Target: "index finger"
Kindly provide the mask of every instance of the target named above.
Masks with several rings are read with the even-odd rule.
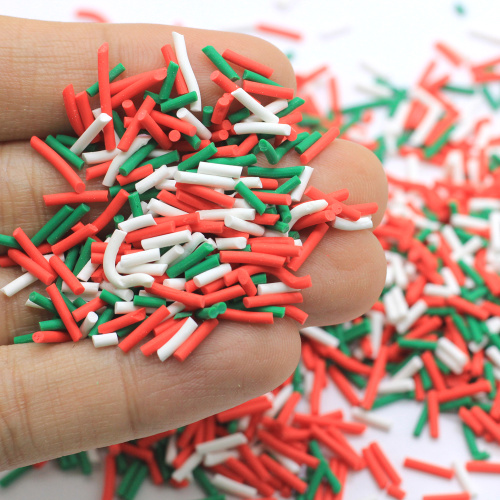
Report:
[[[172,31],[186,35],[186,43],[190,62],[199,81],[202,101],[214,102],[220,95],[220,88],[211,81],[209,76],[216,68],[200,49],[210,44],[221,52],[228,48],[252,58],[258,53],[260,62],[274,68],[273,79],[287,87],[295,87],[293,70],[281,51],[271,44],[261,39],[242,34],[168,26],[131,24],[127,25],[44,22],[4,17],[0,17],[0,65],[3,69],[3,77],[0,81],[0,95],[8,105],[2,109],[3,119],[0,123],[0,141],[26,139],[35,134],[44,136],[54,131],[60,133],[71,130],[62,103],[62,88],[72,82],[76,92],[82,91],[97,81],[97,49],[105,42],[109,42],[109,54],[110,68],[121,62],[126,68],[125,76],[131,76],[167,65],[159,49],[166,44],[172,44]]]

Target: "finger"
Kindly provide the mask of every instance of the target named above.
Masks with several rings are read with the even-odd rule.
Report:
[[[346,203],[350,205],[371,202],[377,202],[378,209],[372,218],[375,227],[380,223],[386,208],[388,192],[387,179],[382,165],[378,158],[367,148],[353,142],[341,139],[337,139],[312,160],[309,166],[313,167],[314,171],[309,183],[327,194],[344,188],[349,190],[349,197]],[[293,149],[283,157],[278,166],[287,167],[301,164],[299,156]],[[259,166],[270,166],[263,155],[258,155],[258,162]]]
[[[119,349],[95,350],[89,341],[71,345],[42,346],[32,345],[0,347],[0,471],[88,449],[122,442],[182,426],[241,403],[275,388],[295,369],[300,353],[300,341],[297,329],[290,321],[282,320],[276,324],[271,333],[267,326],[253,326],[223,322],[184,363],[171,359],[162,364],[158,359],[149,359],[136,349],[125,355]]]
[[[275,68],[272,78],[288,87],[294,87],[295,79],[290,64],[282,52],[270,43],[258,38],[242,34],[157,25],[68,23],[46,22],[0,17],[0,64],[3,69],[3,77],[0,81],[0,96],[10,105],[3,108],[4,118],[0,124],[0,141],[27,138],[34,134],[44,136],[55,131],[59,133],[70,130],[63,104],[61,91],[67,84],[73,84],[76,93],[87,88],[97,80],[97,49],[104,41],[109,43],[110,68],[121,62],[126,68],[125,75],[130,76],[166,65],[160,50],[165,44],[172,44],[172,30],[185,35],[189,58],[200,86],[203,101],[213,103],[220,95],[220,89],[209,78],[210,73],[216,69],[200,49],[210,44],[221,52],[228,48],[245,55],[253,57],[257,54],[260,62]]]
[[[300,269],[297,274],[301,275],[310,274],[314,286],[303,290],[304,304],[299,304],[309,315],[306,326],[319,326],[337,324],[354,319],[369,310],[379,297],[385,284],[386,264],[385,254],[376,237],[369,231],[346,231],[334,230],[328,232],[310,257]]]

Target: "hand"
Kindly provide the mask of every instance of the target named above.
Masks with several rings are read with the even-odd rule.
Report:
[[[0,294],[1,325],[0,329],[0,469],[7,469],[96,447],[100,447],[156,433],[192,422],[241,403],[276,387],[295,369],[300,355],[300,340],[297,324],[286,319],[277,320],[274,327],[245,325],[224,321],[184,363],[170,360],[163,364],[155,356],[147,360],[137,348],[125,355],[120,349],[95,349],[90,341],[46,346],[33,344],[10,345],[14,336],[37,331],[37,322],[47,318],[44,312],[25,307],[28,292],[24,291],[10,299]],[[0,64],[3,73],[0,85],[3,106],[0,132],[0,233],[9,234],[19,225],[30,237],[56,211],[45,207],[42,198],[45,193],[69,191],[67,183],[48,163],[30,148],[29,139],[33,134],[45,139],[48,134],[71,133],[64,110],[61,91],[70,82],[78,93],[97,80],[97,47],[109,41],[111,67],[122,61],[128,76],[165,65],[159,48],[172,41],[172,27],[149,25],[67,24],[0,18]],[[385,280],[385,258],[379,243],[370,231],[346,232],[331,230],[297,275],[311,274],[313,287],[305,290],[303,309],[310,315],[308,325],[327,325],[347,321],[367,311],[378,297]],[[377,202],[380,210],[374,217],[375,225],[379,223],[386,205],[387,187],[381,164],[371,152],[353,143],[337,140],[310,164],[315,168],[311,183],[326,192],[347,187],[350,192],[349,203]],[[294,87],[295,78],[287,58],[277,49],[265,41],[245,35],[175,27],[186,37],[190,59],[200,83],[204,103],[214,103],[221,91],[208,79],[214,67],[200,50],[209,43],[221,52],[229,47],[275,68],[274,78],[286,87]],[[0,269],[1,285],[19,276],[19,268]],[[291,152],[279,165],[299,165],[298,156]],[[44,291],[39,283],[34,289]]]

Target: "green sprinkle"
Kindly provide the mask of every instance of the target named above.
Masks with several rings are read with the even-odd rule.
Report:
[[[121,338],[129,334],[130,333],[139,326],[142,322],[141,320],[141,322],[130,325],[121,329],[118,329],[117,332],[116,331],[118,337]]]
[[[229,114],[227,118],[228,118],[231,124],[234,124],[239,122],[249,117],[251,114],[250,110],[244,107],[243,108],[231,114]]]
[[[273,230],[283,233],[287,233],[289,230],[290,229],[288,224],[287,224],[282,221],[278,220],[273,226],[270,226],[270,229]]]
[[[87,452],[83,451],[79,453],[78,452],[77,456],[82,472],[85,475],[90,475],[92,472],[92,466],[88,457]]]
[[[234,82],[240,78],[238,74],[222,56],[213,46],[207,45],[201,50],[210,60],[217,68],[222,74]]]
[[[295,146],[295,150],[297,153],[302,154],[316,142],[322,137],[321,133],[317,131],[314,131],[314,132],[298,144]]]
[[[62,144],[69,148],[70,148],[74,145],[77,140],[77,138],[70,136],[59,134],[57,136],[56,134],[56,139]]]
[[[0,245],[21,250],[21,247],[15,238],[12,236],[0,234]]]
[[[480,274],[474,269],[463,261],[464,260],[460,260],[459,259],[458,264],[464,273],[468,275],[474,282],[477,286],[481,286],[485,284],[484,280]]]
[[[286,181],[274,191],[277,193],[284,194],[286,194],[290,192],[294,189],[301,184],[300,178],[296,175]]]
[[[227,309],[227,305],[223,302],[219,302],[209,307],[200,309],[196,312],[196,316],[202,319],[215,319],[219,315],[225,313]]]
[[[52,245],[56,243],[81,219],[90,211],[90,207],[85,204],[80,204],[66,219],[66,220],[59,225],[47,238],[47,242]]]
[[[37,292],[31,292],[29,296],[29,300],[37,305],[58,316],[57,310],[50,299],[44,296]]]
[[[111,82],[116,79],[119,75],[125,71],[125,66],[124,68],[123,64],[120,63],[117,65],[109,71],[109,81]],[[99,89],[99,84],[100,83],[96,82],[86,90],[87,94],[92,97],[96,95],[98,93]]]
[[[166,300],[159,297],[150,297],[138,295],[135,295],[133,299],[134,305],[141,307],[145,307],[158,308],[166,304]]]
[[[118,111],[113,110],[112,112],[113,124],[115,132],[116,132],[120,139],[121,139],[125,132],[125,128],[122,120],[117,112]]]
[[[175,80],[179,67],[174,61],[170,61],[167,70],[167,75],[163,83],[160,91],[159,96],[162,101],[167,101],[170,97],[171,93]]]
[[[242,79],[264,84],[280,87],[282,87],[283,86],[274,81],[261,75],[250,70],[244,70],[243,74]]]
[[[77,308],[73,303],[66,295],[66,294],[61,291],[60,292],[60,293],[66,304],[71,313],[72,312]]]
[[[332,489],[334,493],[339,493],[342,487],[338,479],[333,473],[330,468],[326,459],[322,453],[319,445],[316,440],[310,440],[309,447],[312,455],[319,459],[321,464],[324,468],[324,474]]]
[[[55,229],[59,227],[63,221],[67,219],[73,211],[73,208],[67,205],[65,205],[31,238],[32,243],[36,246],[38,246],[44,242],[49,235],[55,231]]]
[[[153,188],[139,195],[140,199],[140,201],[147,201],[151,200],[151,198],[157,197],[160,192],[160,190]]]
[[[54,319],[52,319],[39,322],[39,327],[41,331],[60,330],[65,330],[66,328],[62,320],[58,318]]]
[[[160,98],[159,94],[151,92],[152,91],[145,91],[143,95],[143,99],[145,99],[149,96],[150,97],[154,100],[156,104],[160,105],[162,102],[161,98]]]
[[[303,385],[303,379],[302,374],[300,368],[300,363],[299,363],[294,372],[292,380],[293,388],[294,392],[298,392],[301,394],[305,393],[304,392]]]
[[[489,459],[490,455],[487,451],[480,452],[477,446],[476,438],[474,433],[471,428],[464,423],[462,423],[462,427],[465,439],[470,452],[474,460],[484,460]]]
[[[48,145],[55,151],[63,158],[68,162],[74,166],[79,170],[81,170],[84,164],[84,160],[74,153],[64,145],[51,135],[49,135],[44,142]]]
[[[413,432],[414,437],[419,437],[421,434],[427,422],[428,418],[428,411],[427,402],[424,403],[424,404],[415,428]]]
[[[140,165],[143,160],[158,146],[155,140],[150,140],[149,143],[140,148],[134,153],[120,166],[119,171],[120,175],[126,176],[130,174],[134,169]],[[150,164],[149,160],[146,164]]]
[[[329,467],[322,462],[320,464],[314,471],[310,479],[306,495],[306,500],[314,500],[314,498],[321,482],[326,473],[326,471]]]
[[[214,109],[213,106],[205,106],[203,107],[202,116],[202,122],[205,127],[209,127],[213,124],[211,121]]]
[[[294,176],[299,176],[303,173],[305,166],[295,166],[293,167],[270,168],[258,167],[248,167],[248,175],[251,176],[263,177],[272,178],[290,178]]]
[[[193,168],[197,168],[201,161],[205,161],[212,157],[217,151],[217,149],[214,143],[210,143],[210,144],[194,154],[185,160],[178,164],[178,171],[184,171]]]
[[[162,112],[165,113],[184,107],[198,100],[197,92],[193,91],[188,93],[168,100],[162,103],[160,107]]]
[[[383,98],[371,102],[353,106],[347,107],[341,110],[343,114],[350,113],[357,113],[366,111],[368,109],[390,105],[393,99]]]
[[[32,469],[34,467],[30,466],[25,466],[13,470],[8,473],[1,479],[0,480],[0,487],[5,488],[7,487],[15,481],[25,473]]]
[[[383,407],[389,405],[398,401],[405,400],[414,399],[415,395],[414,391],[406,391],[408,392],[397,393],[384,395],[377,398],[375,400],[372,407],[372,410]]]
[[[91,257],[91,244],[96,241],[90,237],[86,240],[85,244],[80,247],[80,251],[79,256],[76,262],[72,271],[77,276],[83,268],[89,261]]]
[[[115,226],[115,229],[118,229],[118,225],[123,222],[124,222],[125,219],[123,215],[119,214],[113,217],[113,221]]]
[[[136,475],[140,465],[140,460],[135,460],[127,469],[117,489],[116,493],[118,497],[123,498],[129,489],[131,483]]]
[[[267,140],[263,139],[261,139],[258,144],[260,151],[265,155],[267,160],[269,164],[274,165],[278,163],[280,159],[274,148]]]
[[[267,277],[265,273],[258,273],[260,274],[256,274],[251,277],[252,282],[256,285],[261,284],[266,284],[267,282]]]
[[[287,224],[292,220],[292,218],[290,210],[288,206],[286,205],[279,205],[277,206],[281,221]]]
[[[397,338],[397,342],[400,347],[404,349],[425,350],[435,350],[437,347],[437,342],[423,340],[419,340],[402,338]]]
[[[202,468],[198,466],[198,467],[193,470],[193,476],[198,485],[203,489],[206,494],[210,496],[214,496],[218,494],[218,490],[210,481]]]
[[[277,113],[278,118],[281,118],[289,114],[300,107],[301,106],[305,103],[305,100],[299,97],[294,97],[293,99],[289,101],[287,108]]]
[[[114,318],[114,308],[108,307],[103,312],[99,317],[96,323],[92,328],[87,336],[91,337],[98,334],[98,328],[100,325],[109,321]],[[101,294],[101,299],[102,297],[102,292]]]
[[[32,343],[33,341],[33,334],[31,333],[29,334],[27,334],[14,337],[13,341],[15,345],[16,344]]]
[[[231,434],[238,432],[238,430],[239,420],[232,420],[227,426],[227,431]]]
[[[234,189],[241,195],[244,200],[256,210],[259,215],[261,215],[265,212],[266,208],[266,204],[261,201],[241,180],[236,185]]]
[[[178,319],[176,320],[183,319],[189,317],[190,317],[194,314],[191,312],[179,312],[181,313],[177,313],[174,317],[174,319]]]
[[[220,254],[211,255],[211,256],[190,268],[185,271],[185,277],[187,281],[193,278],[193,277],[206,271],[214,268],[220,265]]]
[[[102,290],[100,294],[100,298],[110,305],[114,306],[117,302],[119,302],[123,301],[123,299],[116,295],[106,290]]]
[[[167,270],[167,274],[169,278],[175,278],[201,261],[207,257],[215,248],[209,243],[206,242],[201,245],[192,253],[178,262],[170,266]]]
[[[473,95],[475,93],[475,89],[472,87],[464,87],[455,85],[451,85],[447,84],[449,85],[444,85],[442,88],[443,90],[461,94],[469,95]]]
[[[451,317],[453,322],[459,331],[466,342],[472,341],[472,337],[468,327],[467,324],[463,318],[463,317],[458,314],[455,313],[451,315]]]
[[[134,218],[137,217],[144,215],[139,196],[139,194],[136,190],[135,192],[130,194],[128,197],[128,201],[131,209],[132,215]]]
[[[167,165],[169,164],[178,162],[180,158],[179,153],[176,149],[163,155],[153,158],[149,158],[145,161],[144,161],[138,166],[151,165],[155,170],[163,165]]]
[[[352,327],[344,332],[344,341],[347,343],[365,336],[370,333],[371,329],[370,321],[366,317],[362,322]]]
[[[238,166],[249,166],[254,165],[257,161],[257,157],[253,154],[249,154],[240,157],[228,158],[214,158],[207,160],[210,163],[214,163],[231,165]]]
[[[285,307],[275,306],[260,306],[262,307],[257,307],[249,309],[249,310],[257,312],[271,312],[275,317],[279,318],[283,318],[285,315],[286,308]]]
[[[187,135],[181,133],[181,138],[190,144],[194,151],[200,150],[199,149],[201,145],[201,138],[196,135],[192,136]]]
[[[455,128],[454,124],[446,130],[433,144],[429,146],[424,148],[424,159],[430,159],[436,155],[445,145],[447,143],[450,136],[452,132]]]
[[[483,367],[485,379],[489,381],[492,389],[491,390],[488,394],[488,398],[492,400],[495,398],[497,390],[496,389],[496,382],[495,378],[493,365],[488,361],[484,361]]]

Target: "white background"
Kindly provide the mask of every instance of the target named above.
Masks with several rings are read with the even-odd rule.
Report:
[[[499,28],[500,2],[471,0],[462,2],[427,0],[412,1],[364,0],[339,2],[294,0],[288,2],[262,1],[195,1],[173,2],[164,0],[155,2],[123,0],[118,2],[61,0],[48,2],[29,0],[10,2],[2,1],[0,14],[46,20],[77,21],[75,13],[78,8],[93,8],[113,22],[158,22],[204,28],[255,33],[251,28],[258,22],[267,22],[297,30],[306,36],[301,44],[274,35],[266,37],[287,52],[294,52],[293,63],[297,69],[306,73],[321,64],[327,63],[340,84],[340,94],[343,105],[356,103],[367,98],[354,88],[355,83],[372,81],[370,76],[360,68],[360,61],[365,60],[385,71],[396,85],[410,86],[431,56],[433,43],[437,40],[445,41],[473,60],[479,61],[500,54],[500,46],[470,37],[470,29],[481,27],[492,32]],[[407,500],[419,500],[424,494],[462,491],[457,481],[437,478],[401,468],[405,456],[427,460],[448,467],[453,460],[464,462],[470,459],[457,416],[444,414],[440,419],[441,433],[439,441],[429,440],[427,428],[419,439],[412,438],[412,431],[422,406],[411,401],[380,409],[376,412],[394,422],[390,433],[370,429],[361,437],[349,438],[356,450],[377,439],[404,478],[402,487],[407,491]],[[50,465],[43,469],[31,472],[7,490],[0,491],[0,496],[9,499],[99,499],[103,473],[97,470],[89,479],[75,472],[65,473]],[[344,500],[363,500],[385,498],[378,490],[367,470],[349,474]],[[195,487],[180,491],[155,487],[147,482],[137,497],[141,499],[180,499],[189,500],[204,497],[203,493]],[[492,500],[500,497],[500,480],[499,476],[475,474],[473,480],[480,500]],[[322,402],[322,412],[342,407],[348,418],[349,408],[337,391],[329,386]],[[480,442],[480,449],[490,449],[493,461],[500,461],[500,450],[494,446],[487,446]],[[453,8],[459,2],[467,13],[461,17]],[[334,36],[333,32],[341,28],[341,32]],[[231,16],[223,18],[221,12]]]

